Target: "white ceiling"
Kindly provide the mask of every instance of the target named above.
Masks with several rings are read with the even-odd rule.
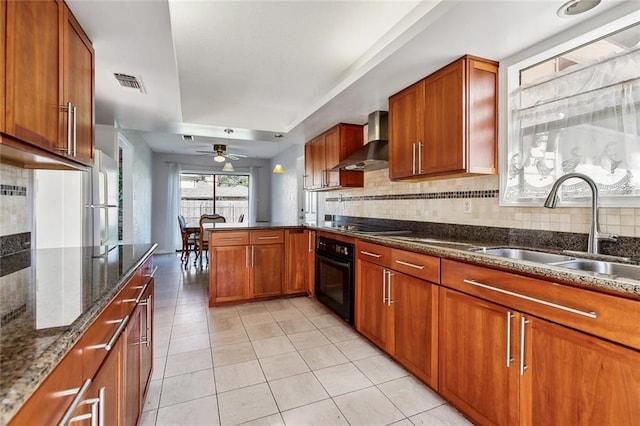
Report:
[[[570,19],[557,18],[556,11],[565,0],[432,1],[374,0],[326,1],[212,1],[153,0],[139,1],[95,0],[66,0],[94,44],[96,60],[96,122],[139,131],[154,151],[192,154],[215,143],[229,144],[228,150],[257,158],[270,158],[291,143],[301,143],[339,122],[365,123],[367,114],[378,109],[387,109],[387,97],[466,53],[499,61],[624,2],[609,0],[590,12]],[[146,94],[120,88],[113,76],[115,72],[134,75],[142,80]],[[184,142],[180,134],[196,135],[193,142]],[[235,130],[230,137],[223,131],[226,127]],[[273,133],[284,133],[283,139],[274,138]]]

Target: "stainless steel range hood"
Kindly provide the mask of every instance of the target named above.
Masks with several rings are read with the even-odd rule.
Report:
[[[388,167],[388,111],[376,111],[368,115],[368,134],[367,143],[346,158],[331,170],[353,170],[368,171],[382,169]]]

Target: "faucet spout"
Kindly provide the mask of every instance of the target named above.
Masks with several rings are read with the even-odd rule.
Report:
[[[549,208],[555,208],[558,200],[558,192],[561,185],[567,180],[573,178],[577,178],[586,182],[591,190],[592,194],[591,217],[591,222],[587,252],[596,254],[600,252],[600,240],[613,241],[617,241],[618,237],[616,234],[602,233],[600,230],[598,215],[599,205],[598,207],[599,198],[597,184],[589,177],[580,173],[569,173],[558,178],[554,183],[544,203],[544,207]]]

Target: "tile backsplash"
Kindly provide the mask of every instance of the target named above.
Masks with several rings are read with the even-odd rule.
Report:
[[[22,233],[30,231],[29,203],[28,196],[30,176],[30,170],[1,164],[0,167],[0,236]]]
[[[388,178],[388,169],[365,172],[364,187],[332,191],[325,194],[325,213],[335,215],[457,224],[543,230],[579,233],[588,233],[591,220],[590,208],[579,207],[548,209],[542,207],[499,207],[499,182],[498,175],[469,177],[416,182],[400,181],[391,182]],[[640,208],[600,208],[600,220],[602,231],[630,237],[640,237]],[[465,202],[469,208],[465,211]]]

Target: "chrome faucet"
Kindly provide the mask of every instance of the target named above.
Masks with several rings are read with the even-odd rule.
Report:
[[[554,183],[544,203],[544,207],[549,208],[555,208],[557,203],[558,197],[557,193],[561,185],[567,180],[573,178],[578,178],[584,180],[590,188],[592,193],[592,213],[587,252],[595,254],[599,253],[601,240],[617,242],[618,238],[617,234],[603,233],[600,230],[598,218],[598,188],[594,181],[589,177],[580,173],[569,173],[558,178]]]

